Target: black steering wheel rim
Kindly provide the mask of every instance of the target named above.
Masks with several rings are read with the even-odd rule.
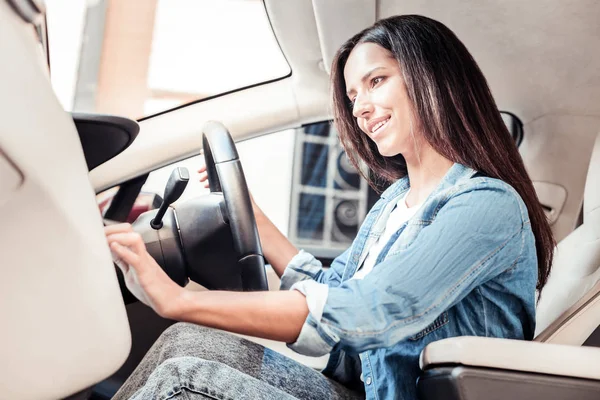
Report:
[[[251,291],[258,290],[268,290],[265,268],[265,264],[249,192],[239,157],[233,139],[224,125],[215,121],[208,121],[203,128],[203,152],[209,180],[210,191],[222,193],[226,209],[226,217],[230,226],[234,247],[241,270],[243,290]]]

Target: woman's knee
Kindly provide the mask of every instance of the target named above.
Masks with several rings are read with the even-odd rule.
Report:
[[[167,341],[176,341],[180,342],[189,340],[199,336],[203,336],[212,334],[216,331],[214,329],[194,324],[182,322],[179,322],[172,325],[163,332],[158,340]]]
[[[154,346],[161,352],[161,359],[164,360],[172,357],[191,356],[209,360],[214,360],[224,362],[228,364],[237,364],[236,360],[240,357],[246,359],[250,358],[257,359],[261,359],[264,348],[255,343],[229,333],[214,329],[198,325],[187,323],[176,323],[163,332]]]

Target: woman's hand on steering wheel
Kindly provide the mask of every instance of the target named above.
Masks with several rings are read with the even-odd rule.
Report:
[[[165,318],[172,318],[177,315],[182,296],[185,290],[173,281],[168,276],[147,251],[146,247],[141,236],[133,230],[131,224],[123,223],[104,227],[105,233],[114,260],[123,273],[127,287],[140,301],[154,309],[157,314]]]
[[[205,188],[209,188],[208,174],[206,165],[203,165],[203,166],[199,168],[197,172],[200,174],[200,178],[199,180],[203,185]]]

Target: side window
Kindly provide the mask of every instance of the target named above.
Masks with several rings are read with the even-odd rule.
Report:
[[[284,234],[288,234],[289,224],[289,210],[295,135],[297,130],[289,129],[238,142],[236,144],[248,186],[255,200],[273,222]],[[204,155],[197,155],[161,168],[150,173],[140,193],[146,195],[153,193],[162,197],[169,177],[175,167],[186,167],[190,174],[190,180],[184,192],[177,202],[181,202],[194,197],[208,194],[209,190],[199,183],[199,176],[196,172],[200,166],[204,165]]]
[[[294,168],[291,196],[289,239],[297,245],[317,253],[332,252],[336,253],[347,248],[357,234],[359,226],[367,212],[370,189],[367,183],[352,166],[340,144],[333,124],[328,121],[303,126],[297,130],[295,143]]]
[[[198,155],[176,162],[151,172],[142,187],[140,194],[146,194],[153,193],[163,198],[166,184],[173,170],[177,167],[186,167],[190,175],[189,181],[183,193],[176,202],[182,202],[191,198],[209,193],[209,190],[201,185],[199,181],[197,171],[204,163],[203,156]]]

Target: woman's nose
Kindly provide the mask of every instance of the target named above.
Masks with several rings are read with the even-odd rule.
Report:
[[[355,99],[353,110],[353,114],[355,118],[364,117],[368,116],[372,112],[373,108],[371,102],[365,96],[360,96]]]

